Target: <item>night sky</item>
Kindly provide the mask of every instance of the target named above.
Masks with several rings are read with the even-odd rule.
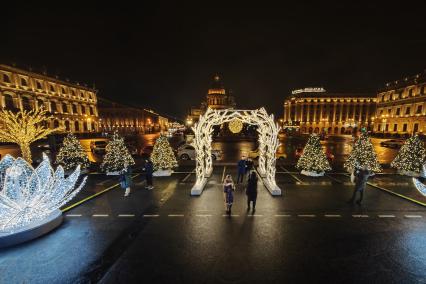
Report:
[[[422,72],[426,67],[426,5],[419,1],[395,5],[388,1],[381,4],[362,3],[358,1],[337,4],[338,1],[320,1],[316,4],[288,4],[274,5],[267,1],[248,2],[226,1],[201,1],[193,2],[175,1],[150,3],[136,6],[117,1],[112,4],[99,4],[95,6],[69,1],[68,6],[44,6],[39,3],[2,7],[0,51],[0,62],[26,68],[31,67],[35,71],[47,70],[48,74],[96,86],[101,96],[129,104],[145,106],[166,114],[183,118],[191,106],[198,106],[204,99],[214,73],[222,73],[226,87],[233,90],[238,108],[254,108],[262,106],[281,116],[283,100],[292,89],[313,86],[322,86],[331,91],[356,92],[374,92],[386,82]]]

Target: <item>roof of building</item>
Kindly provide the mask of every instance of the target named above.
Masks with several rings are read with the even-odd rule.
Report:
[[[401,79],[390,82],[387,82],[383,87],[379,88],[379,92],[387,91],[395,89],[404,88],[410,86],[419,84],[424,83],[426,83],[426,68],[424,71],[420,73],[413,76],[405,77]]]

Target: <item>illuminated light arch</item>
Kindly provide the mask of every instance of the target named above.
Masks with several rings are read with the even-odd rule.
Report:
[[[216,110],[208,108],[205,114],[200,116],[199,120],[192,128],[195,135],[192,145],[194,146],[196,153],[196,182],[191,191],[191,195],[201,195],[208,178],[211,174],[213,169],[211,151],[211,147],[213,130],[213,126],[222,124],[236,119],[244,123],[258,126],[259,142],[259,160],[258,171],[266,187],[272,195],[281,195],[281,190],[277,185],[275,179],[276,167],[276,153],[278,146],[278,133],[280,128],[274,121],[273,115],[269,115],[264,108],[253,110],[236,110],[232,109]]]

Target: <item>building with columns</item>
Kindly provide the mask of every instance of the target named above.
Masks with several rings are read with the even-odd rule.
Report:
[[[365,127],[372,130],[373,124],[372,118],[376,112],[376,94],[370,94],[334,93],[327,92],[324,88],[305,88],[303,89],[293,90],[291,95],[284,101],[284,111],[283,124],[286,125],[298,126],[300,133],[317,133],[324,132],[330,134],[351,134],[356,128]]]
[[[374,131],[378,133],[403,134],[423,133],[426,132],[426,69],[423,73],[392,82],[387,83],[383,88],[378,91],[377,98],[377,109],[374,122]]]
[[[14,111],[21,110],[29,110],[44,107],[52,117],[50,123],[50,127],[55,127],[62,126],[64,130],[78,133],[93,132],[98,131],[97,90],[76,84],[74,84],[41,74],[28,71],[5,65],[0,65],[0,104],[2,108]]]
[[[136,107],[132,107],[105,99],[98,97],[99,121],[100,131],[110,133],[117,131],[124,134],[127,133],[154,133],[164,131],[166,131],[168,126],[168,119],[151,110]]]
[[[187,117],[187,124],[191,125],[197,121],[200,115],[204,114],[207,108],[218,109],[226,109],[231,108],[232,110],[236,106],[234,98],[230,93],[230,91],[225,89],[222,79],[217,73],[213,78],[211,85],[207,92],[206,101],[202,102],[200,108],[192,107],[190,110],[190,112]]]

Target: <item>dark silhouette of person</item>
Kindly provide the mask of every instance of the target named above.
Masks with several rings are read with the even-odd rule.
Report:
[[[148,159],[148,160],[145,161],[146,181],[146,189],[150,190],[154,188],[153,183],[153,175],[154,167],[152,161]]]
[[[246,162],[245,157],[241,157],[243,158],[238,162],[237,167],[238,169],[237,184],[241,182],[242,184],[244,177],[244,176],[246,173]]]
[[[255,171],[251,171],[247,184],[246,192],[247,198],[247,212],[248,210],[249,212],[251,203],[253,204],[253,212],[255,211],[257,196],[257,185],[258,179]]]
[[[356,196],[357,192],[361,193],[359,198],[356,202],[359,206],[363,200],[363,196],[367,181],[368,181],[369,176],[371,176],[371,171],[370,171],[365,167],[361,168],[356,168],[354,172],[355,178],[355,188],[352,197],[348,202],[349,203],[353,204],[356,198]]]

